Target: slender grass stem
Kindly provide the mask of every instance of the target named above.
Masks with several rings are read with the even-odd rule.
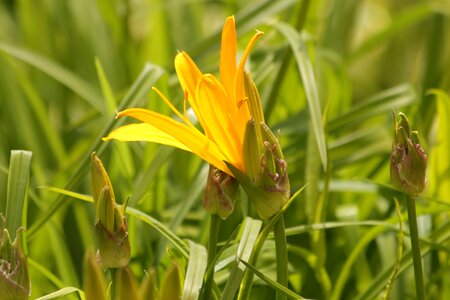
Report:
[[[420,250],[418,231],[417,222],[415,202],[415,199],[414,199],[408,195],[406,197],[408,216],[409,225],[412,250],[414,270],[417,299],[424,300],[425,296],[423,278],[422,262]]]
[[[220,219],[217,215],[211,214],[211,221],[209,230],[208,253],[207,269],[214,268],[211,264],[214,264],[215,258],[217,251],[217,246],[218,238],[220,223]],[[214,277],[214,271],[211,271],[209,275],[206,279],[205,285],[204,286],[203,299],[211,299],[212,293],[212,288]]]
[[[288,265],[287,248],[287,244],[285,230],[284,219],[282,215],[279,220],[275,223],[274,228],[274,234],[276,249],[277,271],[277,279],[278,283],[279,283],[285,287],[287,287],[288,283]],[[276,300],[287,300],[286,296],[278,292],[277,291]]]

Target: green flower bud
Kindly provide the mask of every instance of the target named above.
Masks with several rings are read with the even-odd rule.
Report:
[[[427,157],[419,142],[417,132],[411,130],[408,119],[401,111],[398,115],[398,122],[394,113],[394,138],[393,140],[390,167],[391,180],[395,186],[410,196],[415,197],[424,190],[426,183],[426,177]]]
[[[109,268],[119,268],[127,265],[130,258],[130,246],[128,236],[127,224],[124,212],[126,205],[123,205],[122,211],[116,203],[112,185],[101,161],[94,152],[91,157],[91,178],[93,191],[94,203],[96,210],[96,215],[95,230],[99,245],[98,254],[98,258],[104,267]]]
[[[141,299],[155,300],[158,299],[158,293],[156,283],[157,279],[156,278],[156,272],[152,267],[146,274],[140,286],[140,291]]]
[[[160,299],[181,299],[183,281],[181,271],[179,265],[174,261],[168,269],[167,269],[163,279],[161,283],[160,294]]]
[[[95,255],[92,251],[88,251],[85,256],[84,262],[84,266],[83,287],[87,300],[108,300],[106,283],[103,272],[101,267],[98,263],[96,259]]]
[[[208,177],[205,192],[203,199],[203,206],[208,213],[217,215],[224,220],[233,212],[239,182],[233,177],[211,165],[210,165]]]
[[[130,269],[127,265],[126,267],[119,268],[115,274],[114,282],[115,294],[115,299],[132,300],[140,300],[139,293],[137,286],[137,282]]]
[[[22,251],[20,246],[19,233],[19,229],[14,241],[12,243],[8,230],[4,228],[4,224],[2,225],[0,232],[0,291],[1,299],[8,300],[17,300],[28,299],[31,289],[28,272],[27,260]],[[0,215],[1,219],[4,222],[4,218]]]
[[[249,198],[253,203],[260,218],[264,220],[269,218],[276,214],[288,201],[290,194],[290,185],[287,172],[287,164],[284,158],[278,140],[265,123],[259,123],[259,130],[257,130],[254,120],[250,120],[247,124],[246,133],[244,139],[244,163],[247,175],[243,173],[232,165],[227,164],[234,176],[238,179]]]

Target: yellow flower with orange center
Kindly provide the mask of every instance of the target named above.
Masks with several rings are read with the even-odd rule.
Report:
[[[153,111],[139,108],[131,108],[118,113],[116,117],[129,116],[139,120],[143,123],[125,125],[111,132],[104,140],[116,139],[122,141],[148,141],[176,147],[194,153],[204,160],[221,170],[233,176],[226,163],[231,165],[245,173],[243,149],[244,138],[247,122],[252,119],[245,93],[244,80],[244,66],[251,50],[256,41],[263,33],[258,31],[250,40],[238,65],[236,65],[237,43],[237,37],[234,17],[228,17],[223,27],[222,34],[220,57],[220,80],[213,75],[202,73],[186,52],[179,52],[175,58],[175,68],[181,85],[187,99],[204,131],[203,133],[190,122],[185,113],[181,114],[158,89],[153,88],[182,121],[177,121],[169,117]]]

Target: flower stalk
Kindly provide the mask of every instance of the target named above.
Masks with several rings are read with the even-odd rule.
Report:
[[[406,201],[408,214],[408,218],[410,233],[412,251],[414,271],[416,290],[416,295],[418,300],[425,300],[425,294],[423,278],[423,274],[422,261],[420,249],[418,230],[416,212],[415,199],[406,194]]]
[[[217,253],[217,245],[221,219],[217,215],[211,214],[210,217],[211,220],[209,230],[208,251],[207,256],[207,270],[211,269],[209,276],[207,276],[205,284],[204,283],[203,299],[211,299],[212,293],[212,287],[214,279],[214,266],[212,265],[215,261],[215,257]]]
[[[426,177],[427,157],[419,142],[417,131],[412,131],[406,115],[400,112],[397,119],[393,112],[394,122],[394,137],[393,142],[390,168],[391,180],[395,186],[405,193],[408,214],[414,270],[417,299],[421,300],[425,299],[422,262],[420,250],[415,203],[418,195],[424,190],[426,182]]]

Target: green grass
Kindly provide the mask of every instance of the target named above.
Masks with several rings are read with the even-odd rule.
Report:
[[[404,112],[419,135],[428,157],[427,187],[416,203],[427,299],[450,299],[449,251],[450,227],[450,97],[450,2],[446,0],[402,0],[398,1],[354,0],[202,1],[112,0],[42,1],[0,1],[0,195],[1,213],[9,209],[14,217],[9,226],[27,225],[23,241],[26,245],[32,289],[31,300],[64,289],[58,294],[73,300],[83,296],[83,257],[88,249],[97,249],[94,232],[95,210],[91,203],[77,199],[90,194],[89,163],[91,151],[97,152],[110,176],[119,204],[130,196],[128,222],[131,247],[131,270],[140,283],[148,270],[154,267],[158,284],[177,272],[171,261],[177,262],[181,278],[190,273],[183,291],[186,298],[192,299],[204,273],[209,275],[203,260],[208,242],[209,215],[201,207],[208,166],[190,153],[149,143],[102,142],[101,138],[127,120],[114,120],[115,112],[130,107],[143,107],[170,115],[171,111],[150,88],[157,86],[181,110],[183,106],[183,94],[174,71],[173,60],[178,50],[187,51],[204,71],[217,74],[221,27],[227,15],[235,15],[241,52],[256,29],[266,32],[252,52],[247,66],[260,92],[267,123],[278,134],[288,167],[292,193],[307,185],[284,214],[289,262],[289,291],[282,290],[286,294],[318,299],[379,299],[391,279],[391,299],[414,299],[414,277],[405,203],[402,194],[390,185],[389,166],[393,130],[391,110]],[[241,190],[235,212],[220,227],[213,296],[237,295],[244,265],[235,260],[236,253],[249,259],[259,227],[254,208]],[[275,299],[276,260],[273,236],[269,235],[253,268],[257,270],[250,299]],[[27,166],[9,169],[11,149],[32,151],[29,186],[19,182],[27,171]],[[11,185],[18,184],[25,215],[16,211],[20,203],[6,205],[12,201],[8,172],[17,178]],[[399,199],[404,226],[399,228],[394,198]],[[48,188],[50,186],[77,193],[71,196]],[[398,257],[398,247],[403,247],[402,257]],[[399,276],[390,279],[394,268]]]

